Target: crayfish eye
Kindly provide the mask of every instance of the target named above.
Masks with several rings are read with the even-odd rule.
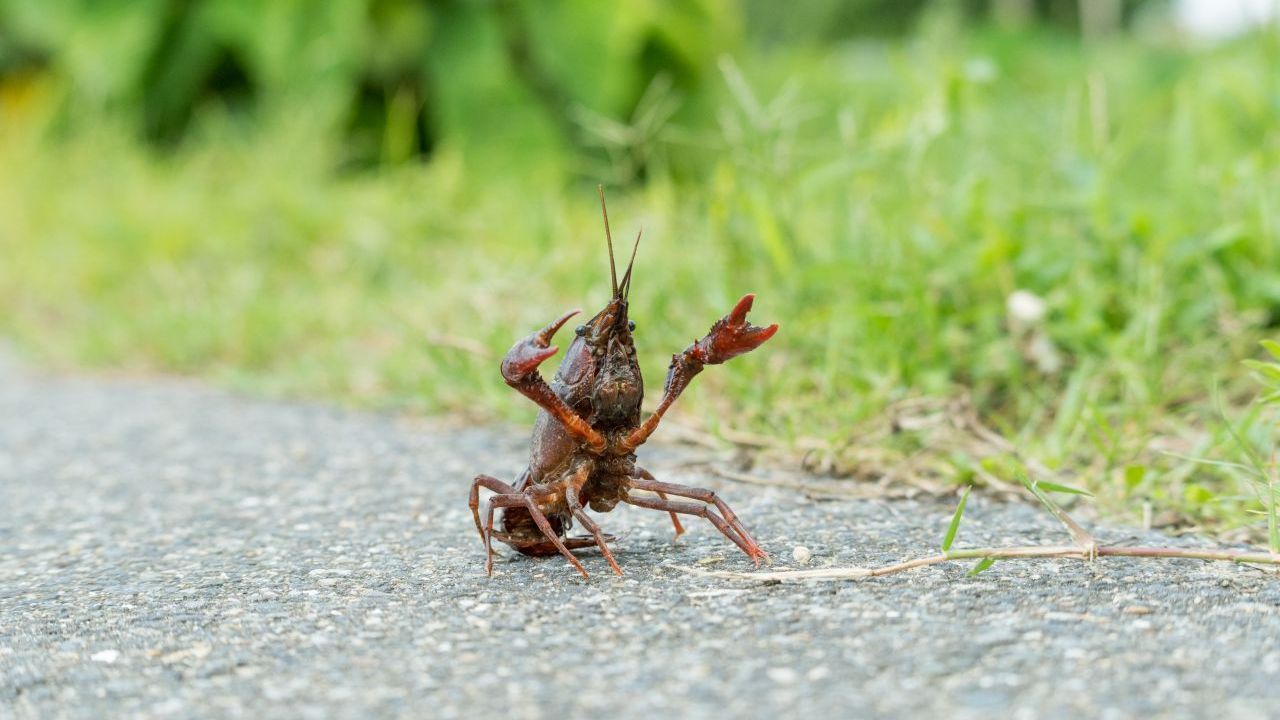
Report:
[[[575,328],[575,332],[577,336],[581,336],[585,335],[586,331],[586,325],[580,325]]]
[[[628,327],[629,331],[634,331],[636,327],[636,323],[633,321],[628,321]]]

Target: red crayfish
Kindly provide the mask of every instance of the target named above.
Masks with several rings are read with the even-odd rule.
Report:
[[[586,324],[580,325],[550,385],[538,372],[539,365],[558,351],[549,343],[556,332],[580,310],[569,311],[539,331],[516,343],[501,361],[501,373],[506,382],[541,407],[532,434],[529,465],[513,486],[489,475],[477,475],[469,492],[469,504],[486,552],[485,572],[492,574],[494,537],[528,556],[561,554],[586,578],[588,573],[570,550],[596,545],[617,575],[622,573],[607,544],[613,537],[605,534],[583,508],[607,513],[620,502],[670,513],[677,537],[684,531],[676,514],[696,515],[706,519],[756,563],[768,557],[725,502],[712,491],[659,481],[636,463],[635,450],[653,434],[667,410],[704,366],[718,364],[759,347],[776,333],[778,324],[758,328],[745,320],[755,297],[749,293],[701,339],[673,357],[666,378],[663,397],[653,413],[641,422],[643,383],[633,341],[634,323],[628,318],[628,299],[639,234],[622,281],[618,280],[602,187],[600,197],[609,252],[612,300]],[[479,492],[482,487],[497,493],[489,497],[482,525]],[[566,537],[575,519],[591,536]],[[500,529],[494,529],[495,511],[500,511]],[[695,501],[669,500],[668,495]],[[653,495],[636,495],[636,489]]]

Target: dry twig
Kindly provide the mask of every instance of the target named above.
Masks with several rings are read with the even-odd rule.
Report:
[[[1028,492],[1032,493],[1067,530],[1075,543],[1068,545],[989,547],[952,550],[951,546],[962,518],[968,493],[961,499],[942,543],[942,552],[874,568],[854,567],[748,573],[725,571],[708,571],[691,568],[679,568],[686,572],[716,577],[771,582],[818,580],[847,580],[883,576],[952,561],[979,560],[970,574],[978,574],[999,560],[1068,558],[1092,561],[1101,557],[1128,557],[1158,559],[1194,559],[1280,566],[1280,553],[1271,551],[1225,550],[1137,546],[1115,546],[1099,545],[1094,537],[1069,515],[1050,497],[1049,492],[1088,494],[1083,491],[1049,482],[1032,480],[1020,470],[1019,479]]]

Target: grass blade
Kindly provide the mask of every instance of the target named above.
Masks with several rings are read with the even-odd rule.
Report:
[[[982,559],[977,563],[973,567],[967,574],[970,578],[977,575],[988,569],[995,564],[996,560],[994,557],[987,557]]]
[[[1280,553],[1280,524],[1277,520],[1276,491],[1276,486],[1274,473],[1267,475],[1267,492],[1266,511],[1268,526],[1269,549],[1274,553]]]
[[[1236,445],[1255,470],[1258,476],[1266,486],[1266,496],[1263,502],[1267,515],[1269,549],[1274,553],[1280,552],[1280,520],[1277,507],[1274,476],[1258,455],[1252,445],[1237,430],[1225,413],[1220,396],[1215,386],[1214,397],[1215,407],[1225,427]]]
[[[1047,491],[1064,493],[1080,495],[1090,497],[1094,497],[1093,493],[1083,489],[1051,482],[1041,481],[1037,483],[1039,488]]]
[[[1224,426],[1234,443],[1255,470],[1258,476],[1264,478],[1268,475],[1265,466],[1251,443],[1246,441],[1226,415],[1218,388],[1214,388],[1214,402],[1216,411]]]
[[[941,549],[945,552],[949,551],[957,534],[968,498],[972,489],[971,485],[966,487],[962,495],[954,513],[942,542]]]
[[[1026,489],[1033,494],[1068,531],[1077,544],[1084,548],[1094,547],[1096,543],[1092,535],[1067,514],[1054,500],[1039,487],[1039,483],[1031,480],[1023,467],[1017,467],[1016,476]]]
[[[1207,458],[1200,458],[1169,451],[1161,451],[1161,454],[1171,457],[1195,463],[1241,471],[1252,475],[1256,475],[1256,469],[1250,466],[1239,463],[1227,461],[1215,460]]]

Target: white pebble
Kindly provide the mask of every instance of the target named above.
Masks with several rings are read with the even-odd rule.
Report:
[[[119,651],[112,649],[100,651],[91,655],[90,659],[95,662],[111,664],[116,662],[120,655]]]
[[[767,669],[767,674],[770,679],[776,683],[781,684],[794,684],[799,678],[798,673],[793,669],[785,667],[775,667]]]
[[[806,546],[795,546],[792,552],[792,556],[795,562],[801,565],[808,565],[812,558],[812,553]]]

